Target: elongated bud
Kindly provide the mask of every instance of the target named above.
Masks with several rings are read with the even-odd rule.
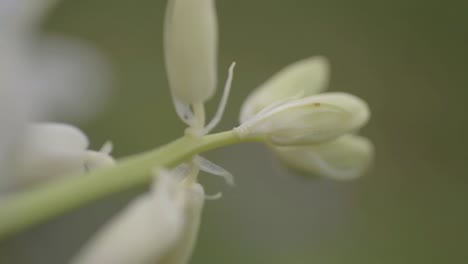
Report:
[[[127,264],[128,263],[163,263],[158,261],[165,256],[176,244],[182,235],[185,222],[184,217],[185,203],[188,197],[186,192],[180,188],[180,183],[174,175],[165,172],[159,174],[153,185],[152,191],[139,197],[131,203],[121,212],[107,223],[79,253],[71,263],[76,264],[105,263]]]
[[[332,179],[341,180],[349,180],[354,179],[362,175],[370,165],[373,158],[374,150],[373,144],[366,138],[349,134],[332,141],[320,144],[307,146],[287,147],[275,147],[274,151],[280,160],[287,166],[293,170],[306,175],[320,176]]]
[[[273,103],[289,98],[296,97],[303,97],[317,94],[325,90],[329,79],[329,65],[328,60],[324,57],[318,56],[302,60],[294,63],[284,68],[259,87],[254,90],[245,101],[241,109],[240,120],[241,123]]]
[[[326,93],[292,101],[260,112],[235,129],[240,137],[266,137],[273,145],[306,145],[330,140],[344,134],[358,129],[366,123],[369,117],[369,112],[367,104],[362,100],[352,95],[344,93]]]
[[[202,103],[212,97],[215,91],[217,79],[217,55],[218,29],[214,1],[212,0],[169,0],[167,5],[164,29],[164,41],[165,59],[167,72],[172,95],[176,98],[175,101],[181,101],[188,104],[197,103]]]
[[[113,159],[108,153],[86,150],[89,144],[88,139],[84,133],[77,128],[70,125],[57,123],[39,123],[27,126],[25,134],[21,136],[19,142],[14,147],[9,169],[12,177],[7,180],[7,184],[11,187],[17,187],[35,183],[56,177],[60,177],[84,173],[90,170],[115,164]]]

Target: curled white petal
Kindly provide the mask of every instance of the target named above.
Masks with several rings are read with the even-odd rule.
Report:
[[[373,160],[374,152],[373,144],[366,138],[350,134],[332,141],[316,145],[292,147],[274,147],[274,151],[280,160],[286,165],[292,169],[302,174],[324,177],[337,180],[350,180],[361,176],[367,169]]]
[[[254,90],[245,101],[241,109],[240,122],[242,123],[266,107],[278,101],[301,94],[304,96],[308,96],[320,93],[327,87],[329,78],[329,64],[326,58],[318,56],[305,59],[294,63],[284,68],[259,87]]]
[[[217,200],[221,199],[223,195],[222,192],[217,192],[216,194],[210,195],[205,195],[205,199],[208,200],[212,200],[210,201]]]
[[[215,128],[217,124],[221,121],[229,96],[232,84],[232,82],[234,74],[234,69],[236,65],[236,62],[233,62],[229,68],[228,73],[228,77],[225,84],[222,97],[217,110],[214,116],[207,126],[204,129],[204,134],[208,134],[211,130]]]
[[[214,175],[222,177],[226,182],[228,184],[232,186],[236,183],[234,183],[234,178],[232,174],[223,168],[200,156],[197,156],[195,160],[196,164],[199,166],[200,170]]]

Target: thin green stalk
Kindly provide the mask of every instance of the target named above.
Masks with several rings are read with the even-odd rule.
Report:
[[[192,136],[185,136],[157,149],[123,159],[114,167],[98,170],[89,174],[72,177],[43,185],[39,187],[11,195],[0,201],[0,240],[44,222],[55,217],[116,193],[132,188],[145,185],[151,182],[153,176],[151,171],[159,167],[172,167],[197,154],[203,152],[224,146],[249,141],[255,141],[255,139],[240,139],[233,130],[197,138]]]

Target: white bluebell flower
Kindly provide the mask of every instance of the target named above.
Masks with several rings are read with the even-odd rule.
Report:
[[[191,182],[185,179],[185,169],[169,171],[165,170],[157,170],[156,177],[150,192],[137,198],[100,230],[94,236],[76,256],[71,263],[78,264],[108,263],[121,264],[144,264],[148,263],[169,264],[183,264],[188,263],[194,247],[199,227],[205,196],[203,188],[200,184]]]
[[[116,161],[110,156],[111,146],[107,143],[101,151],[96,151],[88,150],[89,145],[89,141],[86,135],[79,129],[70,125],[57,123],[38,123],[36,124],[28,124],[25,129],[18,142],[14,144],[9,156],[5,175],[6,186],[11,189],[38,183],[50,179],[85,173],[97,169],[114,165]]]
[[[62,176],[82,171],[87,165],[91,169],[114,162],[111,157],[100,152],[88,152],[87,139],[78,129],[70,126],[46,123],[37,123],[61,118],[89,118],[102,105],[107,85],[107,65],[98,52],[79,41],[59,36],[53,36],[40,32],[39,23],[56,1],[52,0],[0,0],[0,83],[0,189],[4,190],[14,186],[23,185],[53,176]],[[46,176],[50,171],[52,175]]]
[[[275,75],[268,81],[255,90],[247,99],[242,106],[240,117],[241,124],[235,130],[240,138],[263,138],[275,154],[284,164],[296,171],[306,174],[321,176],[334,179],[353,179],[363,174],[371,162],[373,155],[373,145],[368,139],[354,135],[359,129],[367,123],[370,117],[369,107],[365,101],[355,96],[340,92],[324,93],[329,76],[329,67],[327,61],[321,57],[313,57],[290,65]]]

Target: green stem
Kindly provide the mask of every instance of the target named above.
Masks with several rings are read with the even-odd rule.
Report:
[[[44,185],[24,192],[11,195],[0,201],[0,240],[44,222],[52,218],[111,195],[134,187],[143,186],[151,182],[153,176],[151,171],[158,167],[172,167],[199,153],[224,146],[249,141],[259,141],[255,139],[240,139],[233,130],[197,138],[190,136],[183,137],[171,143],[151,151],[126,158],[118,162],[116,166],[96,171],[88,174],[75,177],[71,177]]]

